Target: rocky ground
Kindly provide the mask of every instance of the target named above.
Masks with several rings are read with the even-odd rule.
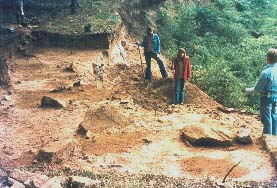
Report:
[[[64,177],[75,173],[88,172],[92,178],[98,175],[102,184],[111,185],[110,173],[123,174],[127,175],[122,184],[132,187],[161,187],[163,183],[168,187],[186,187],[195,183],[196,187],[216,186],[215,182],[224,178],[229,169],[237,163],[241,162],[228,176],[228,181],[270,181],[274,174],[269,155],[260,140],[261,126],[257,115],[249,114],[244,111],[225,108],[218,104],[192,84],[187,84],[187,100],[185,105],[172,106],[173,79],[161,79],[157,65],[153,64],[154,80],[150,83],[145,82],[141,77],[141,68],[137,49],[127,36],[122,40],[128,44],[123,48],[120,43],[113,48],[108,56],[104,50],[75,50],[54,48],[48,49],[34,49],[29,52],[35,56],[29,57],[19,54],[13,57],[9,63],[12,71],[10,75],[11,81],[11,87],[7,90],[1,90],[1,163],[2,168],[11,170],[20,169],[47,175],[43,182],[49,181],[50,177],[59,175],[58,182],[65,182]],[[191,139],[184,139],[181,134],[187,134],[186,138],[203,139],[212,137],[219,140],[208,147],[196,147]],[[228,139],[242,131],[246,131],[251,137],[251,142],[241,145]],[[215,131],[219,137],[200,133],[197,128],[203,130],[209,127],[221,129]],[[187,127],[192,128],[194,135],[185,132]],[[122,58],[120,50],[129,55]],[[230,141],[230,145],[220,145],[226,141]],[[231,131],[230,136],[225,132]],[[34,177],[33,173],[27,177]]]
[[[258,115],[249,113],[242,110],[226,108],[219,104],[191,83],[187,83],[185,105],[172,105],[173,87],[172,72],[170,61],[163,57],[170,75],[169,79],[162,79],[157,64],[153,63],[153,72],[154,78],[152,82],[146,82],[142,77],[140,54],[137,47],[134,43],[135,39],[129,36],[124,27],[120,30],[120,36],[110,49],[86,49],[81,50],[66,48],[49,47],[49,48],[30,45],[25,50],[19,49],[19,53],[10,53],[23,44],[17,42],[30,37],[30,29],[14,26],[16,33],[5,33],[1,41],[1,53],[6,55],[1,60],[8,65],[9,87],[1,87],[0,95],[0,182],[9,187],[154,187],[274,187],[275,179],[274,161],[276,157],[276,137],[261,137],[262,127]],[[15,45],[5,40],[12,36],[16,36],[20,36]],[[233,166],[234,168],[227,176],[227,173]],[[11,180],[14,186],[8,186]]]

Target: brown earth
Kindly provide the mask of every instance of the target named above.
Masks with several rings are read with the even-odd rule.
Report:
[[[209,158],[199,157],[193,157],[183,161],[183,166],[182,166],[184,171],[192,172],[194,176],[195,175],[204,177],[210,174],[217,177],[218,178],[224,177],[224,176],[229,169],[235,165],[233,163],[229,163],[230,159],[220,159],[218,160]],[[230,174],[229,177],[234,178],[236,178],[247,175],[250,171],[248,169],[241,167],[237,167],[239,168],[235,168]],[[226,164],[223,167],[222,164]]]
[[[268,180],[272,177],[273,173],[269,155],[263,150],[259,138],[261,134],[261,124],[257,115],[247,114],[239,110],[232,110],[224,112],[223,107],[191,83],[187,83],[187,100],[185,105],[176,106],[172,104],[173,84],[172,79],[162,80],[157,65],[153,62],[154,81],[146,84],[141,77],[141,71],[139,55],[136,47],[129,42],[133,39],[126,37],[121,39],[129,44],[125,47],[127,56],[123,59],[117,45],[111,49],[107,57],[102,50],[75,50],[55,48],[43,49],[38,48],[31,51],[32,57],[17,55],[10,60],[9,65],[13,70],[10,75],[11,81],[10,95],[11,99],[7,101],[1,100],[0,117],[1,130],[0,135],[0,165],[6,168],[22,167],[31,166],[35,169],[40,166],[35,160],[39,150],[51,147],[55,148],[66,143],[73,143],[74,149],[74,154],[66,157],[66,152],[62,152],[59,161],[54,161],[46,167],[39,169],[44,172],[51,170],[61,170],[67,167],[78,170],[85,170],[97,172],[106,172],[110,171],[149,174],[157,174],[176,177],[187,177],[200,178],[212,176],[221,179],[233,165],[240,161],[241,162],[228,177],[237,180]],[[180,138],[180,129],[193,124],[206,124],[225,127],[233,130],[248,129],[254,138],[254,144],[250,146],[234,146],[226,148],[196,148],[182,142]],[[57,109],[39,107],[43,96],[48,96],[66,104],[65,108]],[[86,137],[79,136],[76,132],[82,122],[90,134]],[[1,96],[8,95],[6,90],[1,89]],[[104,63],[104,73],[97,71]],[[81,85],[73,87],[73,83],[80,81]],[[166,60],[169,68],[171,64]]]
[[[8,42],[4,43],[5,59],[10,71],[0,79],[8,79],[10,87],[6,88],[0,88],[0,166],[9,169],[24,167],[47,174],[51,171],[57,171],[61,172],[66,169],[84,171],[116,173],[163,175],[169,177],[183,177],[203,179],[209,177],[222,179],[231,167],[241,162],[227,178],[242,181],[262,181],[271,179],[274,173],[269,154],[265,151],[260,139],[262,127],[258,116],[240,110],[225,108],[219,104],[190,82],[186,83],[186,101],[184,105],[172,105],[174,88],[170,60],[164,58],[170,73],[170,79],[161,79],[157,64],[153,61],[153,81],[149,84],[142,79],[140,55],[137,46],[132,43],[136,40],[128,36],[127,32],[123,28],[118,40],[118,44],[113,44],[109,50],[81,50],[66,48],[42,48],[38,45],[28,50],[29,55],[22,53],[11,53],[22,44]],[[222,148],[193,147],[180,139],[180,132],[184,127],[199,124],[211,125],[231,129],[235,132],[244,129],[248,130],[253,137],[254,143],[248,146],[238,145]],[[43,96],[51,97],[64,104],[64,108],[57,109],[40,107]],[[50,162],[45,164],[37,160],[37,156],[42,150],[54,152],[57,157]],[[14,26],[17,32],[6,36],[13,36],[22,33],[28,34],[30,30],[20,27]],[[84,125],[87,131],[87,136],[82,136],[76,133],[80,125]],[[139,24],[141,12],[133,12]],[[121,13],[128,19],[128,11]],[[70,146],[70,151],[64,149]]]

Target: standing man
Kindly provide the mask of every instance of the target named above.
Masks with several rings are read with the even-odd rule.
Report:
[[[163,78],[167,78],[168,76],[168,74],[166,70],[163,62],[159,56],[160,52],[160,40],[158,35],[153,33],[154,32],[153,28],[149,27],[147,29],[147,35],[144,37],[142,42],[141,43],[137,42],[137,44],[144,47],[144,53],[147,66],[145,73],[145,79],[150,80],[152,79],[151,64],[151,58],[155,59],[159,66],[161,74]]]
[[[24,23],[24,15],[23,4],[23,0],[15,0],[16,16],[17,24],[21,24]]]
[[[251,88],[246,88],[246,93],[249,94],[255,92],[255,91],[261,93],[260,102],[260,110],[261,120],[264,126],[263,133],[266,134],[273,135],[277,136],[277,49],[272,48],[268,50],[267,55],[267,65],[264,67],[259,79],[256,84],[255,87]]]
[[[174,72],[175,90],[175,104],[183,104],[185,100],[185,87],[186,81],[190,79],[191,77],[191,67],[190,60],[189,56],[186,55],[186,53],[185,49],[181,48],[180,48],[176,56],[173,60],[172,62],[174,67]]]

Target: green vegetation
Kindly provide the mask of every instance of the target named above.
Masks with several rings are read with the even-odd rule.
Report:
[[[182,47],[186,48],[188,53],[191,57],[193,68],[193,82],[199,87],[219,102],[229,107],[245,108],[250,110],[255,111],[258,103],[258,97],[252,96],[246,96],[244,92],[245,87],[253,87],[265,63],[265,56],[268,49],[272,47],[276,47],[277,32],[276,28],[277,24],[277,9],[276,0],[237,0],[233,1],[225,0],[217,0],[212,2],[203,4],[192,2],[184,4],[164,4],[160,9],[157,18],[158,31],[161,37],[163,48],[170,59],[174,56],[178,48]],[[264,34],[258,37],[253,35],[260,33]]]
[[[265,57],[267,50],[271,47],[277,47],[276,41],[277,37],[277,5],[276,0],[215,0],[213,1],[204,3],[201,1],[188,1],[182,4],[168,2],[163,4],[155,17],[162,43],[163,50],[170,59],[174,56],[178,48],[185,47],[191,58],[193,66],[193,78],[192,82],[218,101],[224,105],[230,107],[245,108],[254,111],[258,108],[258,96],[246,96],[244,92],[245,87],[250,87],[254,85],[265,63]],[[112,1],[106,0],[79,0],[80,6],[76,14],[70,14],[69,2],[58,0],[52,0],[47,6],[52,8],[48,15],[40,19],[45,23],[42,27],[50,32],[69,33],[84,33],[84,25],[91,24],[93,32],[102,32],[108,30],[115,30],[121,21],[117,11],[119,7],[124,6],[123,1],[119,0]],[[44,0],[38,0],[43,4]],[[260,33],[264,35],[256,36]]]
[[[121,5],[122,1],[118,0],[111,1],[107,0],[78,0],[80,7],[78,7],[75,14],[71,14],[70,7],[70,1],[57,0],[54,2],[49,2],[47,6],[49,10],[45,12],[44,16],[39,19],[46,24],[41,26],[41,29],[46,30],[51,32],[66,33],[84,33],[84,26],[90,24],[92,27],[93,32],[102,32],[108,30],[115,30],[119,24],[121,20],[117,12],[116,12]]]

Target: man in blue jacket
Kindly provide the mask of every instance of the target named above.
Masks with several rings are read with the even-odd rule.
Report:
[[[154,32],[152,28],[148,26],[147,31],[147,36],[144,37],[142,42],[137,44],[144,47],[144,53],[147,66],[146,70],[145,71],[145,79],[150,80],[152,79],[151,64],[151,58],[155,59],[159,66],[161,74],[163,78],[167,78],[168,76],[168,74],[166,70],[163,62],[159,56],[160,52],[160,40],[158,35],[153,33]]]
[[[246,93],[250,93],[257,92],[261,93],[260,104],[260,110],[261,120],[264,126],[263,134],[267,134],[272,135],[277,135],[277,49],[268,49],[267,56],[267,64],[262,71],[259,79],[254,88],[246,88]]]

